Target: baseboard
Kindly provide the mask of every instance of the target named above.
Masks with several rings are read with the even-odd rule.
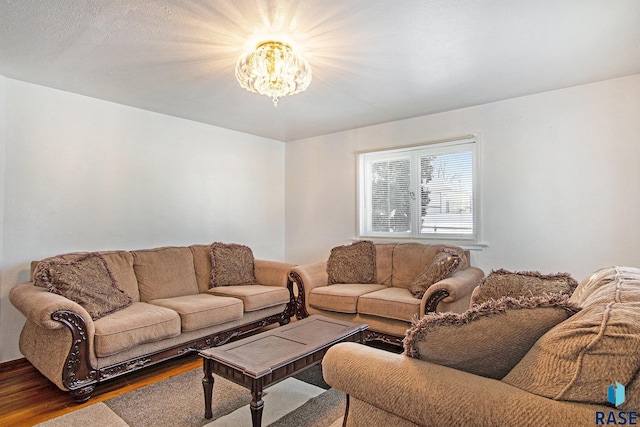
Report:
[[[0,363],[0,371],[15,369],[29,364],[25,357],[5,362]]]

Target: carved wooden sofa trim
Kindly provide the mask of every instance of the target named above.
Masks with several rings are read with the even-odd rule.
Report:
[[[150,354],[145,355],[110,366],[97,369],[93,368],[89,360],[89,344],[87,339],[86,326],[82,317],[72,312],[64,311],[57,312],[52,315],[52,319],[63,323],[71,333],[73,344],[67,357],[62,376],[62,382],[68,390],[76,403],[83,403],[89,400],[96,385],[100,383],[153,365],[164,361],[183,356],[194,351],[222,345],[234,339],[258,330],[274,323],[278,323],[282,326],[290,322],[291,317],[295,315],[295,300],[293,296],[293,285],[289,280],[288,285],[291,295],[291,299],[285,311],[242,326],[222,331]]]

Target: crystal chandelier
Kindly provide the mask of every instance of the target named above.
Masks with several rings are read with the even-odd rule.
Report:
[[[249,91],[271,97],[275,107],[281,97],[298,93],[307,89],[311,81],[312,75],[310,66],[304,58],[294,52],[289,45],[279,41],[265,41],[258,44],[255,49],[242,55],[237,62],[235,74],[237,79],[241,86]]]

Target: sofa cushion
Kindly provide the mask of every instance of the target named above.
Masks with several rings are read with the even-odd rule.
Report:
[[[189,248],[192,254],[194,263],[194,267],[198,289],[200,293],[206,292],[209,289],[211,277],[211,261],[210,256],[211,244],[197,244],[189,246]]]
[[[181,328],[183,332],[196,330],[216,325],[235,320],[241,319],[243,315],[243,302],[235,298],[219,297],[207,294],[196,294],[170,298],[152,300],[148,303],[168,308],[178,313],[181,320]]]
[[[409,283],[408,288],[411,293],[415,298],[422,299],[427,289],[435,283],[448,277],[457,270],[461,263],[461,258],[458,252],[443,247],[415,278]]]
[[[397,244],[393,252],[393,256],[392,260],[393,266],[393,271],[392,286],[407,288],[414,278],[423,271],[423,270],[441,250],[445,246],[441,245],[431,245],[416,243],[404,243],[402,244]]]
[[[106,357],[131,348],[140,344],[157,341],[167,338],[178,336],[181,331],[180,317],[177,312],[166,308],[141,302],[136,302],[126,308],[113,313],[94,322],[95,327],[94,348],[97,357]]]
[[[126,292],[130,296],[134,302],[140,301],[138,284],[133,267],[133,255],[127,251],[117,250],[119,251],[113,251],[99,252],[104,258],[108,267],[112,273],[115,280],[119,288]]]
[[[405,288],[390,287],[365,294],[359,297],[357,304],[357,313],[410,322],[420,314],[420,310],[421,300],[414,298],[412,294]]]
[[[289,290],[283,287],[259,285],[240,285],[238,286],[222,286],[211,288],[208,292],[214,295],[232,297],[236,298],[242,301],[245,312],[249,312],[288,303],[290,299]]]
[[[607,304],[611,302],[612,297],[611,293],[612,291],[611,287],[620,280],[624,280],[624,302],[636,302],[640,301],[640,287],[635,286],[635,280],[630,280],[640,269],[632,267],[621,267],[602,268],[583,280],[572,294],[570,299],[581,307],[597,304]]]
[[[284,287],[289,285],[289,274],[292,268],[296,266],[296,264],[270,260],[264,260],[254,259],[254,270],[256,278],[258,284],[270,286]]]
[[[375,260],[376,270],[376,282],[387,286],[391,286],[392,278],[392,266],[393,254],[394,248],[398,245],[395,243],[387,243],[383,244],[375,244],[376,262]]]
[[[607,388],[616,382],[629,386],[640,367],[640,269],[628,267],[613,267],[600,271],[576,289],[582,296],[581,311],[540,338],[532,348],[502,381],[534,394],[558,400],[602,404],[607,404]],[[640,394],[629,394],[627,401],[619,409],[640,407]],[[583,295],[581,287],[590,291]]]
[[[95,320],[128,306],[132,303],[132,298],[119,288],[112,273],[108,267],[103,256],[97,253],[87,253],[75,256],[68,260],[58,257],[49,258],[42,261],[38,264],[34,272],[34,285],[45,287],[51,292],[61,295],[77,303],[87,310],[92,319]]]
[[[193,257],[188,247],[164,247],[145,250],[137,250],[132,252],[134,260],[134,269],[138,282],[141,301],[146,302],[150,300],[197,294],[198,290],[195,274]]]
[[[376,283],[376,248],[372,241],[360,241],[349,245],[339,246],[332,248],[327,262],[328,284],[359,283]]]
[[[405,354],[409,356],[483,376],[499,379],[505,376],[522,358],[543,334],[579,310],[577,306],[569,301],[569,296],[556,294],[536,297],[503,298],[472,306],[469,310],[461,314],[451,312],[427,314],[409,329],[404,340]]]
[[[210,258],[212,266],[210,288],[221,286],[252,285],[257,284],[254,269],[254,258],[252,250],[247,246],[236,244],[228,244],[216,242],[211,245],[210,254]]]
[[[471,304],[478,304],[491,299],[497,299],[504,296],[516,297],[523,296],[535,296],[542,295],[546,293],[558,293],[571,295],[578,284],[568,273],[563,273],[543,275],[537,272],[513,272],[503,269],[493,271],[481,281],[480,285],[474,289],[471,298]]]
[[[337,284],[330,286],[320,286],[315,288],[309,293],[308,300],[309,306],[318,309],[336,312],[351,313],[356,313],[359,296],[386,288],[384,285],[372,284]]]

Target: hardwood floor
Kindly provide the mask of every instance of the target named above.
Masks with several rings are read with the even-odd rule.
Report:
[[[67,392],[62,391],[41,374],[28,362],[24,359],[3,364],[0,370],[0,426],[30,426],[98,402],[106,400],[119,395],[202,366],[201,358],[196,353],[158,364],[150,369],[144,369],[139,372],[129,374],[97,386],[88,402],[80,405],[75,403]]]

